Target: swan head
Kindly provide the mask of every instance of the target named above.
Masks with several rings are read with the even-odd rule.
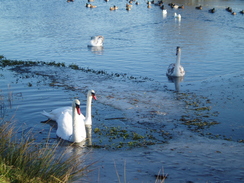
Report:
[[[76,111],[78,114],[79,116],[81,114],[80,107],[80,101],[78,99],[74,99],[73,102],[73,108],[77,110]]]
[[[94,90],[89,90],[87,94],[89,98],[90,96],[95,100],[97,100],[96,95]]]
[[[176,55],[179,55],[181,51],[181,48],[178,46],[177,45],[176,51]]]

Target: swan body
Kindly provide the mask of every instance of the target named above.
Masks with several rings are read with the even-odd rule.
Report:
[[[92,37],[91,38],[90,43],[91,44],[87,45],[92,47],[95,46],[103,46],[104,38],[103,36],[94,36]]]
[[[42,114],[57,122],[58,127],[56,133],[57,136],[64,140],[77,143],[81,142],[86,139],[86,131],[84,123],[84,117],[85,116],[81,115],[80,108],[80,102],[78,99],[74,99],[72,103],[72,107],[63,107],[56,109],[49,113],[45,111],[44,110]]]
[[[185,75],[185,73],[184,68],[180,65],[181,53],[181,48],[179,47],[176,48],[176,52],[177,58],[176,63],[173,63],[169,65],[166,75],[169,77],[181,77]]]

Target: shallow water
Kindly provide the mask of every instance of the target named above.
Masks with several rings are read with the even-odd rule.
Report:
[[[205,7],[200,11],[194,9],[199,4],[188,1],[176,1],[176,3],[185,4],[185,10],[173,10],[167,7],[169,13],[164,17],[160,9],[155,6],[148,10],[144,1],[129,12],[125,10],[126,1],[119,1],[106,3],[102,0],[93,2],[99,7],[95,9],[87,9],[84,2],[76,0],[73,4],[65,1],[17,1],[11,0],[1,2],[0,11],[1,28],[0,33],[0,49],[2,54],[9,59],[65,62],[66,65],[74,63],[82,67],[88,67],[94,70],[103,70],[109,73],[126,73],[127,78],[76,71],[68,68],[59,68],[51,66],[41,66],[11,70],[3,69],[0,76],[1,94],[5,101],[6,118],[10,118],[14,114],[20,134],[31,128],[38,141],[45,140],[49,133],[50,125],[40,122],[47,119],[39,114],[43,110],[51,110],[57,107],[69,105],[72,98],[77,97],[85,104],[85,91],[90,88],[94,89],[98,96],[98,101],[93,102],[93,129],[100,128],[102,134],[92,132],[92,143],[102,147],[98,149],[88,148],[91,155],[89,162],[99,160],[93,173],[87,177],[87,182],[105,182],[109,180],[118,181],[114,165],[115,161],[122,180],[125,165],[127,171],[126,175],[129,182],[154,182],[155,176],[162,167],[169,176],[169,182],[184,182],[188,181],[199,182],[239,182],[243,180],[243,144],[236,142],[244,139],[243,110],[244,103],[243,98],[244,83],[243,64],[244,17],[238,12],[244,8],[244,1],[205,1],[200,3]],[[168,65],[176,60],[175,51],[176,46],[182,46],[182,64],[186,71],[186,75],[180,85],[180,93],[175,92],[175,84],[169,82],[165,74]],[[121,137],[112,140],[105,130],[116,127],[126,130],[130,136],[135,132],[147,138],[138,141],[138,145],[147,146],[142,148],[137,148],[126,145],[119,147],[120,142],[130,143],[131,137],[125,140]],[[190,120],[199,119],[209,122],[217,121],[219,124],[197,129],[183,125],[182,116],[187,116]],[[86,47],[92,35],[102,35],[106,38],[103,50],[97,51]],[[238,14],[234,17],[224,9],[230,5]],[[119,6],[119,10],[112,12],[108,9],[114,3]],[[173,17],[175,11],[183,16],[180,22]],[[51,139],[56,140],[55,127],[50,132]],[[209,14],[207,10],[214,7],[218,10],[215,14]],[[209,107],[209,110],[196,111],[195,108]],[[131,75],[139,79],[129,79]],[[149,145],[152,141],[156,145]],[[145,80],[141,78],[150,78]]]

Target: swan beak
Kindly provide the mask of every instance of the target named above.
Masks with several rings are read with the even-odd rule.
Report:
[[[97,100],[95,93],[92,93],[92,98],[95,100]]]
[[[80,105],[76,104],[76,109],[78,114],[80,115],[81,113],[80,109]]]

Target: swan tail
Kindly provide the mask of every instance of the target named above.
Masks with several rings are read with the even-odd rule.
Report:
[[[53,115],[52,114],[47,112],[46,112],[44,109],[42,113],[41,111],[41,114],[53,120],[55,120]]]

